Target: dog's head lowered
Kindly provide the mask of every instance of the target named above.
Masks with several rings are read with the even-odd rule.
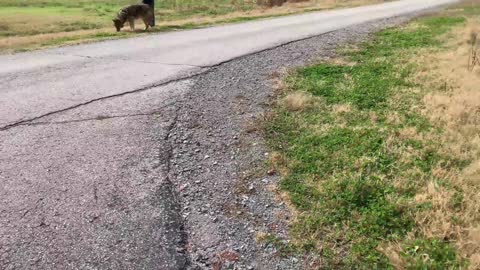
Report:
[[[114,20],[113,18],[114,25],[118,33],[121,29],[122,29],[126,21],[127,17],[127,12],[126,8],[122,8],[117,15],[117,16]]]
[[[124,24],[119,18],[115,18],[114,20],[113,18],[114,25],[118,33],[122,28],[123,28]]]

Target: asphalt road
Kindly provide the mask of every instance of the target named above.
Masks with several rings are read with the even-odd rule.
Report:
[[[178,138],[179,117],[197,113],[202,107],[193,97],[192,89],[203,91],[192,86],[199,74],[207,74],[220,65],[233,59],[292,42],[362,23],[406,14],[453,2],[449,0],[409,0],[351,9],[323,12],[187,31],[176,32],[12,55],[0,56],[0,269],[184,269],[190,264],[188,234],[196,234],[184,226],[184,212],[178,198],[178,174],[171,173],[179,166],[171,163],[181,155],[186,163],[194,158],[185,157],[173,141],[189,145],[189,138]],[[211,117],[229,118],[228,111],[208,107]],[[221,76],[237,82],[243,76],[232,71]],[[214,89],[211,79],[202,86]],[[199,128],[191,120],[187,125],[190,129]],[[251,64],[245,67],[254,72],[258,66]],[[219,165],[198,160],[206,167]],[[248,86],[265,84],[259,80]],[[214,99],[215,91],[208,92]]]

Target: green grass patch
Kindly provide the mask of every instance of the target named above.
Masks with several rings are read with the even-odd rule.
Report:
[[[406,244],[404,247],[404,251],[401,255],[407,260],[407,269],[418,270],[424,270],[460,269],[466,269],[468,265],[468,261],[458,259],[455,249],[447,242],[437,239],[418,239]]]
[[[413,87],[419,87],[409,79],[415,67],[404,63],[403,59],[420,49],[443,46],[438,38],[454,26],[464,23],[464,17],[427,17],[416,21],[417,27],[393,28],[378,33],[372,41],[362,44],[360,49],[343,51],[343,57],[356,64],[346,65],[323,63],[299,69],[286,79],[289,92],[300,91],[310,93],[315,104],[312,108],[300,111],[289,111],[280,104],[275,110],[275,116],[265,127],[271,147],[287,159],[287,174],[281,182],[281,188],[289,194],[292,202],[301,214],[292,226],[292,232],[297,241],[296,246],[306,251],[317,252],[326,260],[325,269],[388,269],[393,268],[385,255],[378,251],[379,244],[391,241],[402,241],[407,233],[415,226],[414,214],[429,206],[415,204],[412,197],[429,181],[442,181],[433,177],[432,170],[437,167],[464,167],[468,162],[439,154],[439,145],[433,140],[420,140],[413,138],[404,138],[398,134],[407,128],[414,129],[416,133],[426,135],[440,132],[429,121],[413,108],[421,102],[422,94],[409,90]],[[409,253],[411,246],[405,245],[405,257],[412,269],[458,269],[463,262],[458,261],[454,249],[433,239],[426,242],[414,242],[427,252],[432,252],[432,262],[426,262],[426,268],[418,260],[416,253]],[[337,106],[346,106],[349,110],[337,111]],[[392,115],[396,115],[396,121],[392,120]]]

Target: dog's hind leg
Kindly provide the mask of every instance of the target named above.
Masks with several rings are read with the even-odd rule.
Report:
[[[145,25],[145,31],[147,31],[149,29],[150,25],[150,24],[146,18],[143,18],[143,21]]]
[[[128,20],[131,30],[134,31],[135,29],[135,23],[133,18]]]

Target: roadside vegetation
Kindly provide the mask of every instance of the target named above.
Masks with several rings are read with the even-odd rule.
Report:
[[[272,168],[281,173],[283,177],[279,190],[291,205],[295,217],[291,225],[292,243],[287,247],[282,245],[281,250],[312,254],[307,265],[315,269],[480,269],[480,68],[475,60],[479,49],[480,1],[470,1],[433,16],[422,17],[402,27],[380,31],[372,40],[357,47],[349,47],[341,49],[338,59],[323,62],[293,71],[283,82],[278,102],[265,125],[266,135],[274,152],[270,161]],[[265,239],[276,239],[271,235]]]
[[[81,0],[77,1],[63,0],[0,0],[0,53],[5,53],[22,51],[65,44],[71,44],[96,40],[126,37],[143,34],[143,30],[133,33],[125,30],[120,33],[115,33],[111,20],[122,6],[139,2],[134,0]],[[326,9],[355,6],[383,2],[382,0],[257,0],[156,0],[157,27],[150,31],[161,31],[194,28],[214,24],[234,22]],[[139,29],[143,26],[138,23]]]

